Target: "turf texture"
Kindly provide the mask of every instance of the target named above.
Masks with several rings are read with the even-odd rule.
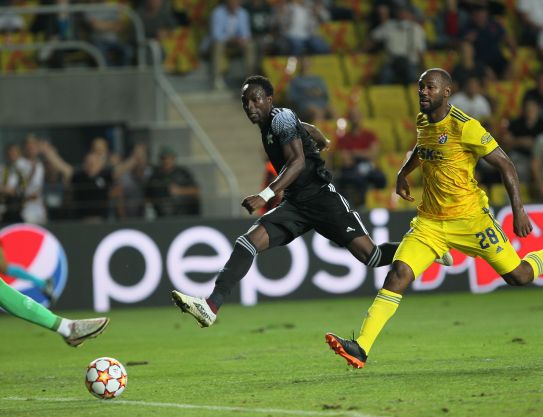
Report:
[[[284,416],[419,417],[449,416],[460,417],[543,416],[543,289],[506,289],[485,295],[448,293],[407,295],[376,343],[363,370],[353,370],[324,343],[324,333],[330,330],[346,338],[357,333],[364,314],[371,302],[371,298],[265,302],[253,307],[224,305],[216,325],[201,330],[189,316],[181,314],[174,306],[159,308],[118,309],[110,312],[111,324],[104,334],[76,349],[67,347],[58,335],[4,314],[0,316],[0,416],[13,417],[105,416],[185,416],[189,417],[246,416],[280,417]],[[83,381],[86,365],[99,356],[112,356],[126,365],[129,385],[121,398],[107,401],[95,399],[87,392]],[[67,317],[81,318],[95,314],[87,312],[62,312]]]

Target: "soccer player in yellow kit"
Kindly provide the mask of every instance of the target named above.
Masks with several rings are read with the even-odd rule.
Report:
[[[392,267],[366,316],[357,339],[348,340],[331,333],[325,334],[326,341],[333,350],[347,360],[348,364],[356,368],[362,368],[376,338],[388,320],[394,315],[405,291],[414,279],[426,270],[436,258],[453,248],[473,257],[479,256],[488,262],[509,285],[527,285],[543,273],[543,250],[529,253],[521,260],[498,223],[489,211],[487,196],[474,179],[474,170],[478,160],[482,158],[500,171],[502,179],[510,199],[514,218],[514,233],[520,237],[526,237],[532,230],[531,222],[523,207],[520,195],[518,178],[514,165],[492,136],[478,122],[447,102],[451,94],[452,79],[444,69],[432,68],[423,73],[419,80],[419,96],[420,112],[417,117],[417,143],[412,153],[397,175],[396,193],[405,200],[414,201],[405,177],[417,167],[422,168],[423,188],[422,200],[418,207],[418,211],[394,256]]]

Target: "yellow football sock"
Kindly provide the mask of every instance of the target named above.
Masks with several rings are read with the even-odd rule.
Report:
[[[538,277],[543,274],[543,250],[532,252],[531,252],[526,255],[523,259],[523,260],[527,262],[531,265],[534,272],[534,280]]]
[[[366,354],[368,354],[377,337],[388,320],[393,316],[397,309],[402,298],[402,295],[389,291],[385,289],[381,289],[378,293],[373,303],[368,310],[366,317],[362,325],[359,336],[357,339],[358,344],[363,348]]]

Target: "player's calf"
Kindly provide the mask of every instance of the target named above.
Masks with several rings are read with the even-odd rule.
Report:
[[[501,275],[502,277],[508,285],[515,286],[522,286],[527,285],[533,282],[535,277],[534,271],[530,263],[525,260],[524,259],[519,266],[509,273]]]

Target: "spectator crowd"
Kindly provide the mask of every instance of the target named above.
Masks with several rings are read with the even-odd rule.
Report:
[[[264,61],[274,57],[297,57],[294,67],[289,59],[279,75],[276,102],[292,107],[304,120],[320,126],[333,125],[327,132],[334,142],[327,157],[337,173],[339,186],[347,193],[360,192],[359,203],[364,205],[366,193],[373,188],[383,188],[391,179],[382,173],[391,166],[382,157],[390,150],[384,140],[389,126],[370,124],[373,115],[363,106],[353,105],[349,96],[347,108],[339,108],[333,99],[337,85],[322,75],[327,69],[316,70],[315,60],[321,56],[340,56],[343,73],[349,73],[355,67],[373,68],[353,83],[363,89],[378,85],[400,85],[415,90],[418,77],[427,66],[442,66],[451,72],[455,85],[451,102],[469,115],[480,120],[515,162],[528,196],[533,201],[543,200],[543,18],[543,0],[498,1],[492,0],[228,0],[217,1],[179,0],[86,1],[50,0],[42,1],[6,0],[6,5],[51,4],[119,4],[131,6],[142,20],[146,39],[156,39],[162,45],[165,62],[172,53],[171,40],[175,38],[174,52],[189,53],[185,36],[193,43],[198,62],[209,62],[210,84],[216,90],[226,89],[231,59],[241,58],[243,75],[258,72],[273,78]],[[197,194],[197,188],[191,189],[189,172],[166,173],[171,150],[163,149],[164,163],[162,171],[148,167],[143,148],[138,146],[123,160],[91,149],[80,167],[65,163],[51,144],[37,139],[27,138],[21,152],[16,145],[5,147],[3,196],[4,218],[17,215],[44,222],[46,212],[61,201],[63,205],[87,198],[96,201],[110,200],[98,208],[91,205],[70,211],[75,216],[107,218],[140,215],[145,211],[139,202],[175,196],[180,201]],[[133,65],[136,59],[134,30],[122,9],[110,7],[71,14],[62,9],[57,13],[26,18],[16,13],[0,13],[0,33],[5,40],[24,30],[51,41],[76,39],[89,42],[102,51],[109,66]],[[39,65],[58,67],[69,65],[74,57],[72,51],[43,51],[39,55]],[[477,167],[479,181],[488,189],[501,180],[489,167],[482,164]],[[157,216],[176,213],[175,207],[153,207]],[[183,183],[184,191],[165,185],[166,178]],[[148,185],[162,183],[163,191],[149,192]],[[330,36],[327,30],[335,23],[346,23]],[[24,192],[13,193],[13,183],[24,184]],[[43,184],[44,196],[35,190],[40,180]],[[79,186],[93,188],[93,192],[79,192]],[[400,116],[394,111],[389,111],[389,121]],[[405,134],[414,137],[412,125]],[[447,57],[436,62],[434,56]]]
[[[200,214],[200,195],[199,188],[191,172],[177,163],[177,155],[173,147],[163,146],[160,150],[157,165],[150,165],[147,146],[141,143],[135,144],[129,155],[124,158],[110,150],[109,142],[101,137],[94,138],[89,149],[80,164],[68,163],[50,141],[29,134],[20,144],[13,142],[4,146],[3,162],[0,166],[1,173],[0,192],[0,223],[28,222],[42,224],[50,220],[79,220],[89,222],[129,219],[149,219]]]

